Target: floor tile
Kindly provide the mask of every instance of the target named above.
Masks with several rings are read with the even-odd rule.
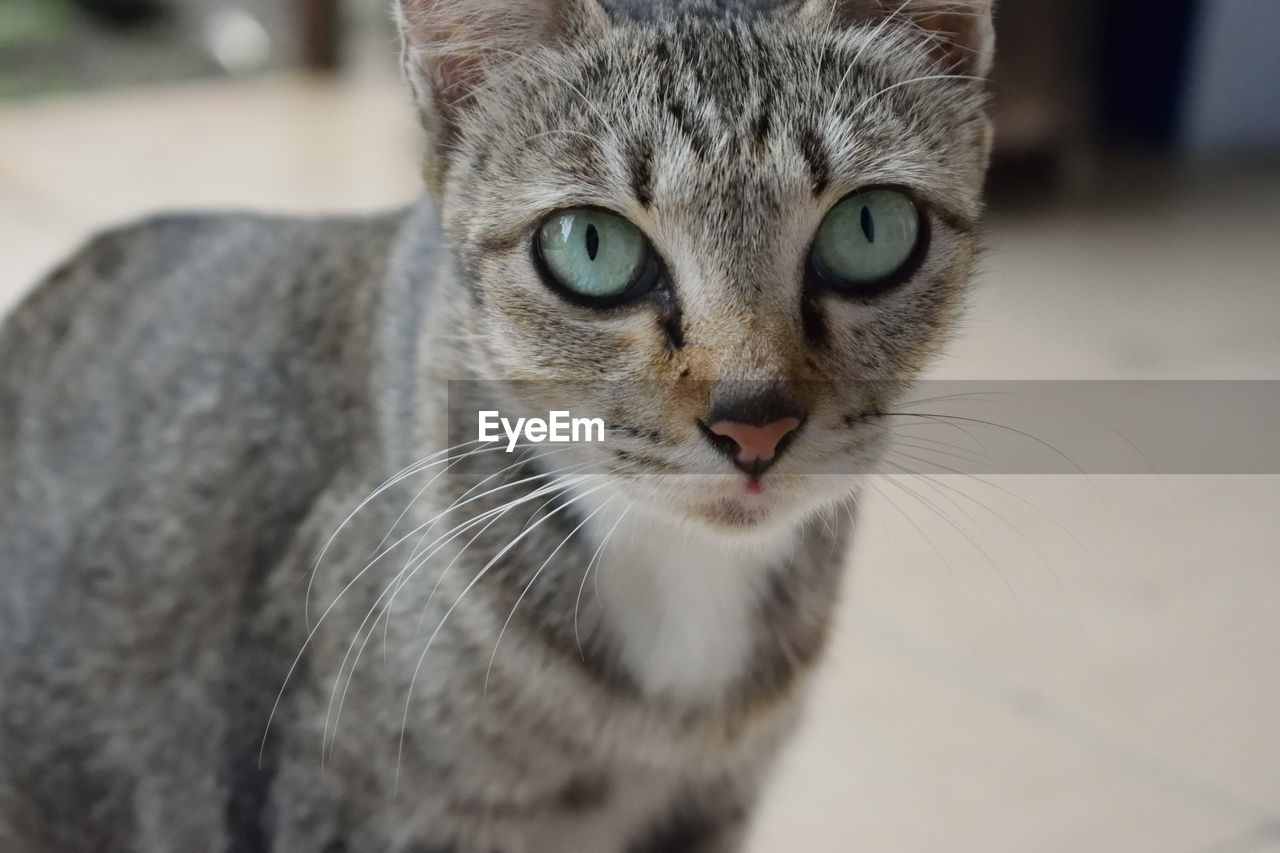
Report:
[[[1236,824],[1213,811],[1160,788],[1066,739],[1048,727],[920,670],[861,638],[858,632],[846,632],[839,641],[815,696],[802,734],[771,787],[750,848],[754,853],[797,850],[897,853],[1123,853],[1171,851],[1229,836]]]
[[[1274,617],[1280,594],[1280,530],[1272,523],[1280,500],[1280,477],[1182,477],[1030,478],[1009,477],[995,483],[1006,492],[953,478],[943,486],[908,480],[906,485],[933,507],[886,483],[870,499],[853,565],[849,627],[856,632],[868,625],[888,625],[929,650],[937,676],[1007,685],[1014,695],[1063,709],[1062,717],[1042,719],[1108,761],[1210,805],[1229,819],[1252,823],[1280,817],[1280,742],[1272,722],[1280,717],[1280,679],[1272,678],[1280,648],[1280,621]],[[999,689],[985,690],[997,700],[1014,705]]]

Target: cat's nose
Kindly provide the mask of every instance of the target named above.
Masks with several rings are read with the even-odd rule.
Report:
[[[774,464],[804,419],[804,413],[775,387],[760,392],[749,394],[723,394],[718,388],[712,410],[702,424],[704,432],[712,444],[728,456],[738,468],[753,477],[758,476]]]

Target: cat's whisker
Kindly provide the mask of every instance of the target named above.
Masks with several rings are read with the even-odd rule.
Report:
[[[425,529],[435,524],[441,517],[462,506],[481,499],[496,490],[513,487],[523,483],[542,478],[549,475],[541,474],[502,486],[447,508],[430,519],[417,526],[388,546],[369,561],[339,592],[317,622],[317,629],[341,599],[364,574],[375,565],[410,539],[418,535]]]
[[[922,453],[939,454],[955,461],[980,466],[991,469],[993,461],[990,456],[980,456],[956,444],[938,439],[906,433],[903,425],[891,426],[872,419],[863,419],[860,424],[880,430],[887,434],[889,441],[887,449],[905,447]],[[949,473],[961,473],[956,470]]]
[[[483,521],[492,517],[480,533],[502,517],[506,511],[527,501],[535,499],[557,488],[554,484],[537,488],[529,494],[482,513],[450,529],[435,540],[422,553],[418,552],[433,526],[441,519],[465,504],[473,502],[503,489],[513,487],[534,480],[557,476],[558,471],[553,471],[532,476],[516,482],[503,484],[465,501],[456,500],[430,520],[411,531],[409,537],[426,527],[427,532],[422,535],[406,563],[388,585],[395,588],[386,610],[394,604],[394,598],[420,568],[437,552],[455,538]],[[445,570],[452,566],[461,555],[461,550]],[[443,576],[443,572],[436,581],[437,587]],[[384,632],[384,659],[385,655],[385,636]],[[561,472],[575,469],[560,469]],[[430,604],[430,597],[424,609]]]
[[[478,537],[513,508],[529,501],[534,500],[550,491],[556,491],[562,489],[558,478],[557,481],[532,491],[528,495],[522,496],[497,507],[484,512],[456,526],[433,542],[410,571],[408,565],[397,574],[388,585],[387,590],[395,588],[382,612],[388,616],[384,625],[389,625],[390,616],[389,612],[399,591],[430,558],[451,541],[484,521],[488,520],[481,529],[453,558],[438,576],[432,590],[423,606],[419,623],[424,618],[439,586],[445,575]],[[332,748],[336,748],[337,720],[340,716],[346,693],[365,645],[372,634],[372,630],[362,643],[348,676],[347,683],[334,720],[334,740]],[[342,672],[359,635],[359,628],[353,637],[338,673],[334,688],[335,692]],[[377,606],[377,601],[364,621],[366,622]],[[556,475],[553,471],[551,474],[543,474],[533,479]],[[408,575],[401,581],[401,575],[407,571]],[[386,589],[379,597],[379,601],[386,595]],[[332,709],[333,694],[331,692],[330,709]],[[326,732],[328,729],[328,713],[326,719]]]
[[[834,559],[841,543],[840,537],[836,534],[835,530],[839,525],[838,506],[834,504],[823,507],[824,513],[824,523],[830,533],[832,541],[828,559]],[[825,518],[826,513],[830,513],[830,519]]]
[[[454,467],[471,457],[479,453],[507,450],[504,446],[482,446],[471,449],[456,459],[450,459],[447,465],[427,482],[414,496],[390,526],[387,532],[373,550],[375,554],[384,546],[395,530],[419,498],[434,484]],[[480,442],[479,438],[467,444]],[[465,444],[449,450],[455,450],[466,445]]]
[[[396,596],[416,571],[449,542],[488,519],[488,524],[481,530],[486,529],[513,508],[543,495],[549,489],[559,489],[558,484],[545,486],[526,495],[487,511],[460,524],[443,534],[421,558],[418,563],[403,581],[400,576],[410,567],[401,570],[387,585],[355,632],[340,666],[331,693],[329,711],[326,715],[326,733],[329,727],[328,721],[333,711],[333,700],[342,677],[342,673],[347,670],[347,663],[365,625],[378,608],[378,604],[390,591],[391,595],[375,620],[373,626],[385,615],[389,624],[390,612]],[[342,699],[337,706],[337,714],[333,716],[334,733],[331,748],[336,748],[337,727],[346,693],[365,646],[373,633],[372,628],[365,637],[348,672],[347,687],[343,689]],[[460,555],[460,551],[450,563],[450,568]],[[444,575],[443,571],[436,582],[437,587]],[[424,614],[429,606],[431,597],[424,606]],[[436,590],[433,586],[432,597]]]
[[[1037,406],[1028,405],[1027,401],[1043,400],[1043,398],[1027,392],[988,390],[985,391],[966,392],[908,401],[895,405],[903,409],[916,405],[935,402],[962,401],[981,401],[1052,418],[1061,417],[1061,413]],[[1113,424],[1077,406],[1070,409],[1073,416],[1086,418],[1106,430],[1120,440],[1141,459],[1146,467],[1146,473],[1159,475],[1159,471],[1139,445]]]
[[[953,565],[931,536],[881,488],[877,484],[874,479],[868,479],[866,484],[873,489],[887,502],[919,533],[922,538],[939,557],[947,569],[963,601],[967,606],[969,598]],[[891,477],[882,478],[891,481]]]
[[[435,517],[436,521],[456,507],[476,489],[494,478],[528,463],[529,459],[528,452],[535,446],[527,443],[515,445],[523,449],[519,459],[515,462],[484,478],[464,492],[448,507]],[[453,461],[417,493],[389,530],[382,542],[386,541],[423,493],[442,476],[447,473],[456,465],[478,452],[510,452],[505,445],[488,448],[482,448],[470,451],[461,458]],[[549,451],[538,458],[545,458],[567,450],[563,449]],[[422,540],[411,551],[407,562],[412,561]],[[424,540],[434,525],[434,521],[423,533],[422,539]]]
[[[336,746],[339,723],[346,696],[364,650],[379,620],[383,620],[385,625],[389,625],[395,596],[402,587],[397,574],[385,587],[355,632],[339,667],[331,693],[324,732],[322,736],[322,752],[326,741],[330,744],[329,749],[331,758]],[[484,515],[458,525],[453,536],[446,539],[442,546],[486,519]],[[376,612],[377,616],[357,651],[354,647],[365,625]],[[346,682],[334,714],[334,699],[344,671],[348,672]],[[499,519],[503,513],[499,512],[485,525],[485,529]],[[329,722],[332,715],[333,740],[328,740]],[[353,650],[357,653],[348,671],[347,662]],[[379,611],[378,606],[386,598],[387,602]],[[435,551],[427,555],[428,560]]]
[[[987,469],[981,473],[995,473],[991,460],[982,458],[951,443],[922,436],[907,436],[901,433],[893,432],[889,446],[890,450],[901,446],[922,453],[938,455],[959,463],[982,467]],[[959,473],[957,470],[948,473]]]
[[[304,597],[304,625],[307,635],[286,673],[265,724],[259,751],[259,763],[262,760],[272,724],[277,714],[286,689],[302,658],[311,644],[322,623],[348,589],[372,566],[372,562],[359,572],[329,605],[313,626],[310,622],[310,618],[307,612],[310,595],[318,570],[324,556],[344,527],[369,503],[388,488],[408,477],[440,462],[439,457],[459,448],[467,446],[476,442],[466,442],[455,447],[438,451],[408,466],[388,479],[356,507],[337,528],[321,550],[310,574]],[[373,559],[374,563],[391,550]]]
[[[1029,614],[1021,597],[999,564],[981,544],[959,524],[933,502],[924,497],[917,491],[902,483],[900,476],[889,476],[888,480],[946,523],[971,545],[991,567],[999,577],[1017,606],[1025,621],[1030,622]]]
[[[405,467],[399,472],[386,480],[357,505],[338,526],[322,548],[313,565],[304,596],[304,624],[310,628],[309,603],[314,582],[320,566],[326,554],[342,531],[356,516],[367,505],[388,489],[407,478],[437,463],[438,458],[458,449],[478,442],[478,440],[462,443],[454,447],[435,452]]]
[[[443,568],[438,574],[427,599],[420,610],[419,617],[417,621],[417,631],[421,632],[425,624],[425,620],[437,592],[444,578],[453,568],[462,556],[484,533],[504,516],[506,512],[526,502],[518,499],[508,503],[499,508],[477,533],[465,544]],[[536,499],[549,491],[558,492],[566,488],[560,480],[533,494],[530,499]],[[469,525],[468,530],[475,525]]]
[[[1057,585],[1075,610],[1075,603],[1069,591],[1046,555],[1022,529],[969,493],[943,482],[937,478],[922,473],[918,475],[938,488],[945,487],[983,509],[999,520],[1036,553],[1048,571],[1052,574]],[[946,473],[964,477],[967,481],[980,484],[1012,498],[1037,513],[1071,539],[1092,563],[1096,564],[1100,562],[1096,555],[1069,529],[1042,508],[1015,492],[991,482],[983,477],[939,465],[935,461],[934,466],[941,468]]]
[[[444,512],[436,516],[436,520],[443,518],[446,513],[456,508],[460,502],[472,494],[475,490],[496,477],[507,476],[504,485],[510,484],[510,478],[513,472],[530,461],[530,455],[531,445],[522,445],[526,448],[521,453],[517,461],[484,478],[470,487],[451,502]],[[418,541],[414,545],[406,559],[404,571],[410,567],[422,552],[423,545],[427,540],[436,522],[433,522],[422,534]],[[390,625],[389,620],[384,623],[384,633],[383,656],[385,663],[386,651],[386,632]],[[553,455],[549,453],[542,457]]]
[[[265,747],[266,739],[284,693],[303,656],[312,643],[319,629],[341,600],[373,567],[402,544],[420,533],[423,528],[434,522],[433,518],[410,531],[373,558],[358,572],[342,588],[309,631],[286,674],[267,721],[259,756],[260,761]],[[540,474],[499,488],[505,488],[549,476],[545,474]],[[485,495],[480,495],[462,503],[466,504],[481,499]],[[539,497],[546,492],[533,493]],[[458,507],[451,507],[446,513]]]
[[[880,413],[880,417],[911,417],[978,425],[1006,431],[1040,445],[1070,465],[1074,472],[1084,478],[1094,490],[1099,498],[1104,498],[1092,477],[1062,450],[1045,440],[1026,431],[997,422],[973,417],[935,413],[886,412]]]
[[[592,494],[608,486],[607,482],[571,498],[551,513],[517,535],[493,556],[464,588],[452,605],[446,610],[436,628],[430,636],[416,665],[408,687],[402,723],[395,778],[395,790],[398,790],[400,771],[403,756],[404,740],[407,729],[414,688],[423,663],[434,641],[457,606],[494,565],[522,540],[560,512]]]
[[[917,474],[921,481],[930,485],[941,495],[943,488],[979,507],[998,520],[1035,553],[1040,562],[1049,573],[1071,608],[1074,617],[1079,621],[1079,612],[1074,598],[1050,560],[1041,548],[1022,530],[1002,514],[966,492],[927,474]],[[953,498],[949,502],[979,529],[984,528],[972,515],[964,511]],[[970,482],[986,483],[982,479],[971,475],[961,474]],[[994,537],[988,536],[990,540],[995,543]],[[901,465],[909,473],[913,473]]]
[[[908,409],[917,406],[945,402],[968,402],[972,401],[996,403],[1005,403],[1002,397],[1013,397],[1033,399],[1035,396],[1022,392],[986,390],[984,391],[962,392],[937,395],[931,397],[907,399],[894,404],[897,408]]]
[[[516,610],[533,585],[554,557],[569,540],[596,515],[609,506],[617,496],[609,498],[589,514],[570,531],[551,552],[534,573],[515,602],[497,637],[485,675],[483,692],[486,696],[492,670],[499,646],[507,628],[514,617]]]
[[[868,419],[866,423],[875,423],[883,428],[889,429],[891,435],[908,434],[904,431],[914,426],[923,426],[932,423],[958,432],[976,445],[977,449],[986,459],[994,461],[989,449],[973,431],[966,425],[958,424],[929,415],[921,414],[915,421],[901,422],[886,425],[878,422],[884,418],[878,415],[875,420]]]
[[[962,516],[970,523],[975,530],[983,532],[987,540],[995,550],[998,555],[1002,557],[1006,556],[1004,551],[995,540],[976,519],[953,498],[941,491],[937,483],[931,479],[927,479],[925,474],[910,467],[896,459],[903,458],[916,462],[928,463],[920,457],[894,450],[886,455],[884,462],[893,466],[901,473],[917,478],[918,482],[928,484]]]
[[[1102,562],[1095,553],[1068,528],[1041,507],[1016,492],[992,482],[985,476],[946,466],[934,460],[917,459],[917,461],[932,465],[944,473],[965,477],[968,481],[980,484],[1011,498],[1025,506],[1043,518],[1072,540],[1091,561],[1096,564]],[[989,507],[961,490],[956,490],[958,494],[966,497],[975,502],[978,506],[993,512]],[[997,516],[1019,535],[1026,537],[1019,528],[1001,516]],[[898,430],[893,429],[895,443],[899,442]],[[944,421],[936,421],[942,425],[952,426]],[[899,455],[903,455],[900,451],[890,450]],[[919,440],[929,440],[919,437],[913,437]],[[933,440],[945,446],[944,442]],[[928,477],[926,473],[919,476]]]
[[[591,573],[593,565],[597,566],[597,578],[598,576],[598,561],[603,559],[602,555],[610,539],[630,511],[635,506],[635,502],[631,501],[603,538],[590,559],[585,570],[575,598],[574,617],[574,627],[575,641],[581,657],[585,662],[585,653],[582,647],[579,626],[579,613],[581,597],[588,577]]]
[[[474,502],[502,490],[540,479],[558,478],[567,473],[575,472],[593,464],[588,462],[548,472],[540,473],[527,478],[495,487],[460,503],[455,503],[438,514],[430,523],[433,524],[441,518],[464,505]],[[559,490],[558,482],[554,481],[496,509],[509,508]],[[405,579],[406,582],[432,555],[434,551],[430,552],[407,563],[402,572],[409,572]],[[490,510],[476,518],[483,518],[497,511]],[[433,547],[441,541],[438,537],[429,548]],[[437,580],[437,586],[444,575],[444,572]]]

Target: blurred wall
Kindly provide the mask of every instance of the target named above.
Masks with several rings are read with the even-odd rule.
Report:
[[[1280,150],[1280,3],[1275,0],[1202,0],[1199,25],[1196,32],[1182,131],[1182,146],[1192,157],[1207,158],[1249,150]]]

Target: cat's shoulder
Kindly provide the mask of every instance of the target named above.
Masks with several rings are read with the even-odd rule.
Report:
[[[293,218],[243,213],[211,214],[167,212],[100,232],[53,270],[0,326],[0,385],[24,384],[46,375],[55,354],[61,363],[75,360],[74,352],[99,361],[124,345],[133,346],[133,357],[215,344],[245,335],[274,339],[287,346],[291,329],[325,313],[380,275],[403,216],[402,212],[373,217]]]
[[[360,302],[376,294],[404,214],[362,218],[301,219],[242,214],[166,214],[103,232],[54,270],[0,327],[0,470],[11,474],[93,460],[100,466],[127,456],[120,448],[163,447],[178,460],[184,451],[174,442],[200,440],[228,463],[243,455],[245,437],[275,425],[338,422],[328,414],[348,410],[369,335]],[[101,472],[104,482],[121,472]]]
[[[54,269],[16,310],[6,325],[10,327],[43,322],[58,314],[83,316],[86,310],[146,297],[166,288],[208,295],[230,294],[261,283],[288,284],[294,279],[344,272],[362,275],[388,245],[404,216],[402,212],[373,217],[291,217],[244,213],[173,213],[154,215],[99,232]]]

